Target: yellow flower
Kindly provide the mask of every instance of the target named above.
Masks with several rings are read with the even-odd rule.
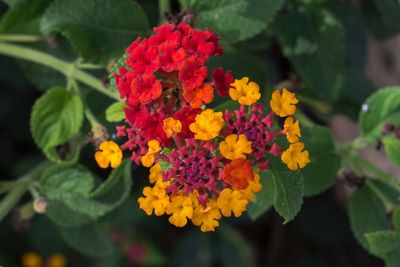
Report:
[[[171,202],[168,206],[166,212],[168,214],[172,214],[169,218],[169,222],[174,225],[178,227],[182,227],[186,225],[187,223],[187,218],[191,219],[193,216],[193,203],[190,197],[182,196],[175,196],[171,198]]]
[[[251,143],[247,139],[246,135],[242,134],[241,135],[231,134],[225,138],[225,141],[223,141],[219,144],[219,148],[222,155],[227,159],[233,160],[235,159],[242,158],[246,158],[245,153],[250,153],[252,152]]]
[[[149,147],[147,154],[141,157],[141,162],[144,167],[151,167],[153,164],[155,160],[155,156],[161,149],[159,141],[155,140],[151,140],[149,141],[148,142],[148,149]]]
[[[111,164],[111,168],[116,168],[121,164],[123,156],[120,148],[115,142],[111,141],[105,141],[100,144],[99,148],[100,150],[95,153],[95,159],[98,164],[101,168],[106,168]]]
[[[156,216],[160,216],[164,214],[169,204],[169,197],[166,193],[164,188],[161,187],[156,185],[153,188],[149,187],[145,187],[143,190],[143,195],[146,197],[140,197],[138,200],[141,209],[145,211],[147,215],[151,215],[153,213],[153,209]]]
[[[214,231],[217,226],[219,226],[219,222],[217,221],[221,218],[221,214],[219,209],[218,208],[217,203],[215,199],[214,199],[207,201],[207,208],[204,209],[203,206],[199,205],[194,209],[193,219],[192,220],[193,224],[197,226],[201,226],[200,229],[203,232]]]
[[[307,150],[303,151],[304,147],[304,145],[301,141],[297,143],[291,144],[287,150],[283,152],[281,156],[281,160],[287,165],[290,170],[294,171],[298,169],[299,168],[303,168],[310,162],[309,159],[309,154]]]
[[[62,267],[66,266],[66,259],[64,255],[60,254],[55,254],[48,258],[47,262],[47,266],[50,267]]]
[[[150,170],[149,181],[150,183],[154,183],[160,179],[162,179],[161,171],[161,167],[159,163],[157,163],[151,167]]]
[[[281,117],[285,117],[294,114],[296,110],[296,106],[294,106],[298,103],[298,99],[295,96],[295,94],[290,92],[285,88],[284,88],[281,95],[280,90],[275,90],[272,95],[272,97],[270,101],[270,105],[273,112],[277,115]]]
[[[228,188],[225,188],[225,189],[221,191],[217,201],[218,207],[221,211],[224,216],[229,217],[234,213],[235,217],[239,217],[246,209],[247,203],[248,205],[248,200],[243,192],[242,192],[238,190],[232,190]]]
[[[22,258],[22,266],[25,267],[41,267],[42,265],[42,259],[40,255],[34,252],[27,252],[29,253],[25,253]]]
[[[287,117],[284,122],[284,132],[286,133],[287,139],[290,143],[295,143],[299,141],[299,137],[301,137],[301,135],[299,121],[297,121],[295,122],[293,117]]]
[[[253,82],[248,83],[250,78],[246,77],[241,78],[243,79],[237,80],[237,79],[230,85],[231,87],[229,90],[229,94],[232,99],[239,102],[240,104],[245,105],[251,105],[258,101],[260,99],[261,95],[259,92],[259,86],[257,83]]]
[[[202,140],[210,140],[217,137],[224,124],[222,112],[215,112],[211,109],[206,109],[196,116],[195,122],[191,123],[189,127],[192,132],[195,133],[195,139]]]
[[[262,189],[262,185],[260,182],[260,175],[256,173],[254,175],[254,180],[250,180],[249,182],[249,186],[246,189],[242,190],[241,191],[248,200],[251,201],[254,199],[254,193],[260,192]]]
[[[175,133],[180,133],[182,129],[182,125],[180,121],[175,119],[171,117],[169,117],[163,120],[163,129],[167,136],[170,137]]]

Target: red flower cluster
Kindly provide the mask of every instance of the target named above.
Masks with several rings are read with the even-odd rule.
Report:
[[[126,114],[127,122],[134,128],[136,133],[145,138],[140,144],[129,142],[125,146],[134,151],[132,159],[138,162],[140,154],[148,140],[155,139],[162,144],[168,144],[169,139],[163,130],[163,120],[169,116],[179,120],[182,124],[182,130],[179,134],[179,138],[193,137],[193,133],[189,129],[189,124],[193,122],[197,114],[202,110],[198,109],[204,104],[210,103],[214,97],[214,86],[221,96],[228,96],[229,85],[233,82],[233,75],[229,72],[225,73],[222,68],[216,68],[212,74],[212,82],[207,80],[208,74],[208,69],[205,65],[210,56],[222,55],[223,51],[218,42],[220,38],[210,30],[202,30],[194,29],[188,24],[181,23],[177,24],[167,24],[154,28],[155,34],[143,39],[139,37],[126,49],[125,66],[118,69],[114,76],[121,98],[126,98]],[[126,130],[119,130],[120,135],[129,135]],[[176,107],[180,107],[179,112]]]

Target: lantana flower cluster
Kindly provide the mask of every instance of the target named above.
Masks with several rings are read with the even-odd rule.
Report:
[[[267,103],[257,102],[261,99],[260,86],[246,77],[235,79],[232,73],[220,67],[213,69],[210,76],[206,63],[211,56],[222,55],[223,50],[218,43],[220,39],[213,31],[193,29],[189,24],[165,24],[154,29],[155,33],[148,38],[139,38],[126,49],[125,67],[120,67],[114,75],[121,98],[126,100],[125,112],[127,125],[117,127],[117,136],[126,137],[126,142],[119,147],[114,141],[103,142],[95,157],[101,167],[116,167],[122,158],[122,151],[129,153],[131,160],[137,164],[150,168],[149,183],[143,190],[143,196],[138,199],[139,207],[149,215],[168,215],[170,223],[178,227],[183,227],[190,221],[204,232],[214,230],[222,217],[241,216],[245,211],[248,204],[262,188],[260,172],[273,168],[270,163],[272,157],[280,157],[283,163],[291,170],[295,171],[306,166],[309,162],[309,155],[300,139],[301,135],[299,122],[293,118],[298,101],[294,94],[285,89],[273,91],[267,112]],[[241,107],[236,110],[223,110],[206,106],[212,103],[215,93],[239,103]],[[278,139],[284,139],[285,135],[289,144],[287,148],[277,144]],[[280,117],[285,118],[282,129],[278,122]]]

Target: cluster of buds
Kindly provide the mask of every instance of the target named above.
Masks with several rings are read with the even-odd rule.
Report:
[[[232,73],[219,67],[214,69],[208,79],[208,69],[205,64],[211,56],[221,55],[223,51],[218,43],[219,37],[210,30],[197,30],[183,23],[163,25],[154,29],[155,34],[142,40],[138,38],[126,49],[125,66],[120,67],[114,76],[122,99],[126,99],[125,111],[127,126],[117,126],[117,135],[126,137],[127,141],[120,146],[111,141],[104,142],[96,154],[96,159],[101,167],[116,167],[121,162],[123,150],[128,151],[133,162],[150,168],[149,182],[152,184],[143,189],[143,197],[138,198],[139,206],[149,215],[169,215],[169,222],[178,227],[184,227],[190,220],[203,231],[212,231],[217,227],[222,216],[241,216],[249,202],[254,199],[254,194],[262,189],[259,172],[271,170],[271,157],[280,157],[290,170],[294,170],[305,167],[309,162],[309,156],[302,143],[299,122],[293,118],[298,101],[294,94],[285,89],[274,91],[270,101],[270,109],[261,103],[256,103],[261,99],[260,86],[247,78],[235,79]],[[240,104],[240,109],[220,111],[207,107],[214,100],[214,89],[222,97],[229,97]],[[287,139],[288,149],[278,144],[278,139]],[[283,128],[276,122],[278,117],[285,117]]]

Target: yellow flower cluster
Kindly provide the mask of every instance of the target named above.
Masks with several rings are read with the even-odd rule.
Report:
[[[222,112],[215,112],[211,109],[207,109],[198,114],[195,118],[195,122],[190,124],[189,128],[195,135],[195,139],[202,140],[210,140],[217,137],[224,124],[223,116]]]
[[[229,94],[232,99],[232,100],[237,101],[241,104],[244,105],[251,105],[255,103],[260,99],[261,95],[259,92],[259,86],[257,83],[253,82],[249,82],[249,78],[247,77],[243,77],[242,79],[238,80],[237,79],[230,85]]]
[[[100,151],[95,152],[95,159],[98,164],[101,168],[108,168],[110,164],[112,168],[116,168],[121,164],[123,156],[120,148],[115,142],[111,141],[105,141],[100,144],[99,149]]]
[[[160,144],[158,140],[150,140],[148,143],[148,153],[141,157],[141,162],[143,166],[147,167],[151,167],[154,163],[155,159],[155,155],[161,150]]]
[[[285,87],[281,93],[278,89],[274,91],[271,98],[270,103],[271,108],[274,113],[281,117],[287,117],[284,122],[284,127],[283,131],[286,135],[287,139],[290,144],[289,148],[283,152],[281,156],[281,160],[287,165],[290,170],[295,171],[299,169],[303,168],[310,162],[309,158],[309,154],[307,150],[304,150],[304,144],[298,140],[301,136],[299,121],[295,121],[295,120],[292,116],[296,111],[296,104],[298,103],[298,99],[296,98],[294,93],[289,92]]]
[[[182,125],[180,121],[175,119],[171,117],[169,117],[163,120],[163,129],[167,136],[170,137],[174,134],[179,133],[182,131]]]
[[[157,217],[165,214],[169,215],[169,222],[178,227],[184,227],[190,219],[194,225],[199,226],[202,232],[214,231],[219,225],[219,220],[222,216],[229,217],[233,215],[238,218],[246,209],[248,202],[254,199],[254,193],[261,191],[262,187],[260,180],[260,176],[256,173],[254,180],[250,182],[248,187],[243,190],[234,190],[227,188],[222,191],[219,196],[211,199],[207,202],[206,207],[201,206],[197,199],[197,192],[187,195],[176,195],[171,197],[166,193],[165,188],[171,183],[162,181],[161,168],[158,163],[150,168],[149,180],[153,187],[145,187],[143,190],[144,197],[140,197],[138,201],[140,208],[144,210],[147,215],[155,214]]]

